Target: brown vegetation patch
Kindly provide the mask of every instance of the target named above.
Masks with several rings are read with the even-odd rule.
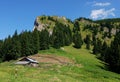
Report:
[[[75,63],[71,60],[65,57],[61,56],[50,55],[46,55],[36,54],[37,55],[28,56],[31,58],[36,60],[40,63],[48,63],[55,64],[59,64],[62,65],[60,64],[64,65],[68,64],[72,64]]]

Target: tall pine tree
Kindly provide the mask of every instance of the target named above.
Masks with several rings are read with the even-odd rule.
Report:
[[[105,61],[105,57],[107,57],[108,49],[109,48],[106,42],[104,41],[103,45],[102,45],[100,58],[102,61]]]
[[[52,37],[53,43],[53,47],[58,49],[63,46],[64,46],[65,42],[64,41],[64,33],[62,25],[63,26],[61,23],[56,23],[55,28],[54,26]]]
[[[34,48],[33,47],[34,51],[33,49],[34,54],[38,53],[39,48],[40,50],[39,44],[40,46],[39,39],[39,33],[37,29],[33,29],[35,30],[32,32],[33,43],[32,44],[34,45],[32,45]]]
[[[76,31],[73,36],[73,41],[75,49],[76,48],[81,48],[82,44],[83,44],[81,34],[80,33]]]
[[[21,33],[20,37],[21,43],[21,50],[22,56],[28,56],[33,54],[33,45],[31,44],[32,40],[31,35],[32,37],[31,32],[24,31],[26,32]]]
[[[47,29],[42,30],[39,34],[39,46],[40,50],[44,50],[49,49],[49,43],[50,45],[49,36],[50,38],[49,33]]]
[[[86,45],[86,49],[90,49],[91,40],[90,39],[90,35],[86,35],[85,41]]]

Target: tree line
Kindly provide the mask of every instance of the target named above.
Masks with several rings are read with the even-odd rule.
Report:
[[[63,46],[68,46],[74,41],[75,45],[75,47],[80,48],[81,46],[81,44],[76,46],[76,40],[79,44],[79,39],[78,41],[77,37],[80,38],[82,38],[78,35],[81,35],[76,31],[74,34],[74,40],[73,39],[73,35],[71,29],[70,30],[69,25],[65,25],[61,23],[56,22],[55,26],[53,30],[52,34],[49,33],[47,29],[41,30],[43,31],[38,31],[37,29],[33,29],[35,30],[31,32],[32,31],[24,31],[19,34],[18,34],[16,30],[14,34],[12,35],[14,36],[9,36],[5,39],[4,40],[0,40],[0,60],[1,62],[4,61],[14,60],[20,57],[27,56],[35,54],[37,54],[39,50],[45,50],[50,48],[51,47],[58,49]]]

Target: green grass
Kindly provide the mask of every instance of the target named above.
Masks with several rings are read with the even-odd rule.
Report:
[[[95,55],[89,53],[92,51],[89,51],[83,48],[81,49],[76,49],[71,46],[66,46],[65,48],[64,46],[64,51],[60,49],[55,49],[51,48],[48,50],[39,51],[40,54],[56,55],[63,56],[67,57],[75,61],[75,65],[62,65],[64,66],[59,65],[55,65],[48,67],[40,67],[36,68],[25,66],[21,66],[12,64],[16,61],[5,62],[0,64],[0,82],[120,82],[120,74],[118,74],[108,71],[105,69],[104,68],[104,64],[102,64],[102,62],[95,57]],[[80,67],[78,66],[76,66],[76,64],[81,65]]]

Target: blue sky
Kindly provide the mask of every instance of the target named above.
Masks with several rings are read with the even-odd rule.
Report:
[[[9,35],[12,35],[16,29],[19,33],[23,30],[31,30],[33,29],[34,21],[37,16],[44,15],[49,15],[54,16],[52,15],[64,16],[73,20],[76,18],[81,17],[85,17],[90,18],[95,20],[99,19],[110,18],[115,18],[120,17],[120,10],[119,3],[120,5],[120,0],[0,0],[0,39],[3,39]]]

